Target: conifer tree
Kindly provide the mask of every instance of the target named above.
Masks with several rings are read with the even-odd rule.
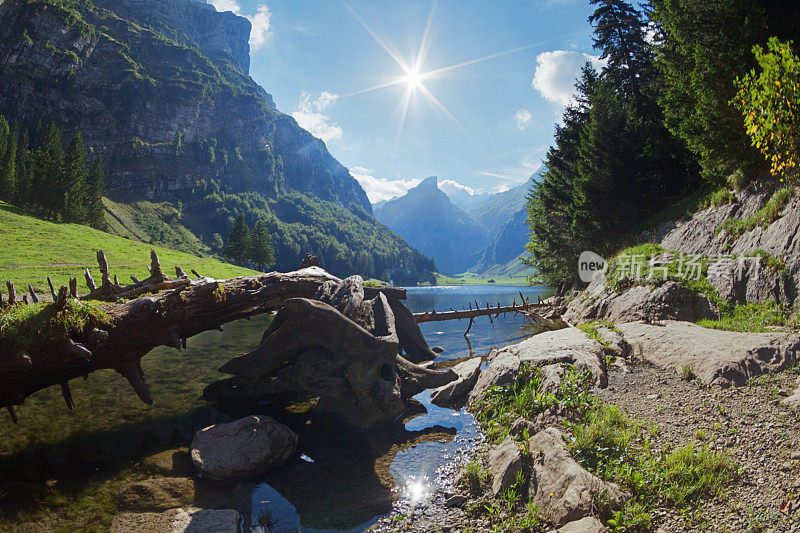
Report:
[[[16,186],[16,172],[17,156],[19,133],[19,127],[15,124],[6,135],[4,146],[4,151],[0,151],[0,199],[10,202],[14,201]]]
[[[46,217],[55,219],[62,210],[65,203],[64,168],[64,153],[61,138],[61,133],[55,123],[51,123],[42,135],[42,141],[36,153],[35,160],[31,203],[36,207],[37,212]]]
[[[25,207],[29,204],[32,179],[32,157],[30,151],[29,135],[27,129],[23,129],[18,143],[17,152],[17,158],[15,168],[15,194],[12,202],[21,207]]]
[[[243,213],[239,213],[234,223],[227,241],[226,248],[226,255],[237,264],[242,264],[248,252],[249,230]]]
[[[87,177],[87,222],[92,228],[106,230],[107,226],[104,215],[104,207],[102,201],[103,196],[105,193],[105,179],[103,167],[103,162],[101,158],[98,158],[93,161]]]
[[[248,256],[248,260],[254,264],[258,270],[264,270],[264,268],[274,263],[275,259],[270,234],[264,221],[260,219],[256,223],[252,231],[249,236]]]
[[[64,174],[65,195],[64,200],[64,219],[69,222],[84,224],[88,221],[89,203],[89,193],[87,181],[88,174],[86,169],[84,144],[80,133],[76,133],[70,143],[66,155]]]

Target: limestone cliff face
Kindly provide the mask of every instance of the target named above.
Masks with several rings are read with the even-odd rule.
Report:
[[[79,0],[66,8],[61,0],[6,0],[0,3],[0,24],[4,29],[0,47],[0,114],[30,125],[55,120],[66,132],[81,131],[88,146],[105,159],[110,193],[115,196],[159,200],[187,199],[199,179],[213,179],[234,191],[255,191],[272,197],[289,188],[350,208],[360,208],[371,214],[371,207],[364,192],[350,173],[328,153],[324,143],[299,127],[292,118],[276,110],[270,96],[248,76],[250,22],[231,13],[217,13],[211,6],[192,0]]]

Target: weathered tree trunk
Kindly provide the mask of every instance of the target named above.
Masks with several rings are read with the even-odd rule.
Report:
[[[399,355],[401,347],[392,306],[382,293],[367,300],[360,276],[354,276],[340,282],[329,281],[322,284],[314,299],[299,298],[289,299],[279,311],[258,347],[250,353],[234,358],[220,368],[221,372],[232,374],[231,378],[209,385],[204,394],[208,400],[246,402],[266,401],[285,405],[316,399],[315,410],[322,413],[338,415],[354,427],[365,429],[395,420],[406,409],[404,400],[423,390],[450,382],[457,377],[454,372],[429,370],[408,362]]]
[[[153,252],[150,278],[128,287],[114,286],[100,257],[103,283],[89,298],[103,298],[109,300],[138,297],[132,301],[96,303],[101,312],[88,317],[83,327],[60,335],[22,339],[17,336],[0,336],[0,406],[13,407],[35,392],[53,385],[60,385],[68,391],[68,381],[97,370],[111,368],[126,377],[141,399],[150,404],[152,400],[140,364],[140,359],[154,348],[163,345],[180,349],[188,338],[204,331],[213,330],[228,322],[277,310],[287,299],[300,297],[313,298],[322,283],[339,279],[318,268],[308,268],[286,274],[276,273],[218,281],[207,278],[193,281],[185,278],[170,281],[161,271],[157,256]],[[56,324],[63,323],[69,311],[67,289],[63,287],[54,303],[43,307],[40,314]],[[394,288],[368,288],[366,293],[373,296],[383,292],[394,298],[405,298],[405,290]],[[19,305],[12,285],[8,283],[11,305]]]

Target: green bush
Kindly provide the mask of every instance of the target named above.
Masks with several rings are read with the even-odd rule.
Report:
[[[781,179],[795,180],[800,170],[800,118],[797,114],[800,103],[800,59],[792,52],[792,41],[782,42],[773,36],[768,43],[768,52],[758,45],[752,48],[761,70],[760,74],[753,70],[742,78],[737,78],[736,83],[738,91],[732,103],[742,111],[746,130],[756,148],[761,152],[770,164],[772,174]]]

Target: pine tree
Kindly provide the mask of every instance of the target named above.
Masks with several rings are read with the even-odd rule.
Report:
[[[591,0],[590,4],[599,6],[589,18],[589,22],[593,25],[595,34],[594,47],[602,51],[601,58],[608,61],[603,73],[620,92],[635,98],[639,97],[647,90],[642,86],[648,84],[654,72],[652,52],[645,38],[643,16],[624,0]]]
[[[18,125],[14,125],[10,130],[5,141],[5,151],[0,153],[0,199],[10,202],[14,201],[16,194],[17,155],[19,136],[19,129]]]
[[[21,207],[25,207],[29,204],[31,181],[32,183],[32,157],[29,148],[29,135],[27,130],[23,129],[18,143],[17,152],[17,158],[15,166],[15,194],[13,199],[13,203]]]
[[[248,242],[249,230],[243,213],[239,213],[234,223],[227,241],[226,248],[226,255],[237,264],[242,264],[247,254],[248,248]]]
[[[247,255],[249,261],[256,265],[257,269],[263,271],[265,267],[272,265],[275,261],[273,249],[269,232],[265,223],[263,220],[258,220],[249,236],[249,243]]]
[[[598,82],[598,74],[590,64],[583,67],[580,81],[576,85],[576,102],[566,108],[563,117],[563,125],[556,126],[555,145],[548,151],[544,164],[546,172],[541,180],[533,185],[531,193],[527,197],[527,222],[531,229],[531,237],[526,249],[531,255],[526,261],[535,267],[545,281],[554,285],[573,278],[577,267],[577,258],[581,251],[572,234],[575,211],[573,199],[574,191],[573,182],[578,172],[579,150],[582,130],[588,120],[590,107],[589,100]]]
[[[90,169],[88,173],[86,191],[87,189],[87,214],[86,216],[88,225],[96,229],[106,230],[107,226],[104,215],[105,209],[102,200],[105,193],[105,179],[103,167],[103,162],[101,158],[98,158],[93,161]]]
[[[33,174],[34,178],[31,202],[35,207],[37,212],[46,217],[55,219],[62,211],[65,204],[64,167],[64,153],[61,138],[61,133],[55,123],[51,123],[42,135],[42,141],[36,153]]]
[[[88,222],[89,202],[89,193],[87,181],[88,175],[85,162],[85,150],[81,134],[77,132],[72,139],[67,150],[64,173],[65,188],[64,207],[64,219],[69,222],[82,224]]]

